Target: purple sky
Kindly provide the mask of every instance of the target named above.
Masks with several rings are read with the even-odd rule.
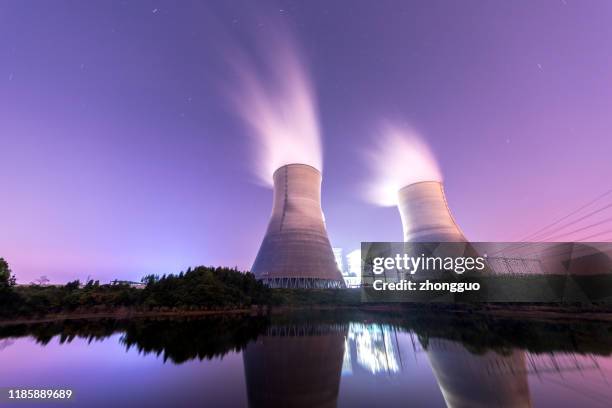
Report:
[[[91,277],[105,281],[116,277],[135,280],[148,273],[170,273],[198,264],[251,267],[271,211],[272,192],[254,182],[253,153],[243,127],[220,92],[220,83],[227,82],[227,49],[267,31],[272,21],[283,21],[292,28],[316,89],[324,154],[323,204],[332,245],[351,250],[362,241],[401,241],[401,223],[396,208],[377,207],[364,200],[361,188],[370,175],[361,154],[372,142],[373,129],[382,117],[402,118],[422,132],[439,162],[453,214],[471,240],[515,240],[612,188],[612,1],[339,1],[275,2],[255,10],[251,1],[2,1],[0,5],[0,255],[7,259],[22,283],[44,274],[54,281]]]

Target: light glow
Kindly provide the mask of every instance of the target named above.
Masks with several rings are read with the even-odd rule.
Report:
[[[443,181],[436,159],[428,146],[414,129],[389,122],[385,122],[381,125],[377,134],[377,144],[365,154],[369,166],[373,175],[365,190],[365,198],[372,203],[382,206],[396,206],[398,199],[398,191],[405,186],[422,181]]]

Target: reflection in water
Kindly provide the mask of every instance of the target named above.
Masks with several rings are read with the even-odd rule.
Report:
[[[383,324],[367,324],[356,322],[350,323],[347,338],[345,344],[345,352],[342,372],[345,376],[351,374],[356,370],[360,368],[365,370],[370,373],[376,375],[380,373],[392,374],[400,371],[400,353],[397,338],[397,332],[395,328],[389,325]]]
[[[32,338],[59,360],[47,376],[73,369],[82,387],[101,381],[107,386],[118,386],[109,374],[91,378],[78,374],[86,370],[98,372],[102,360],[126,361],[128,368],[149,356],[150,362],[139,378],[128,379],[129,389],[140,388],[143,382],[175,377],[167,370],[186,370],[180,380],[168,385],[170,394],[192,384],[194,388],[181,392],[187,406],[211,403],[213,395],[196,392],[216,378],[220,366],[229,367],[232,377],[226,377],[213,386],[217,405],[228,398],[227,394],[240,394],[237,405],[256,407],[327,407],[354,405],[369,406],[380,404],[387,406],[423,405],[456,407],[501,406],[523,407],[541,404],[563,404],[589,406],[606,406],[612,394],[604,372],[610,371],[612,346],[612,322],[522,321],[473,315],[462,317],[441,313],[412,312],[399,318],[376,314],[291,315],[267,317],[223,317],[188,319],[83,320],[26,325],[0,326],[0,355],[4,361],[41,361],[39,357],[23,354],[24,336]],[[75,347],[67,346],[73,343],[93,349],[111,342],[124,353],[99,354],[82,367],[71,363]],[[111,396],[92,391],[89,398],[83,397],[88,406],[109,406]],[[167,406],[179,396],[164,395],[139,401],[146,406]],[[0,387],[18,375],[19,363],[4,374],[0,364]],[[32,372],[23,372],[21,380],[34,381]],[[126,399],[135,398],[133,394],[126,394]]]
[[[268,325],[267,319],[260,317],[249,318],[230,316],[226,317],[155,319],[114,320],[110,319],[57,321],[48,323],[30,324],[22,324],[10,326],[0,326],[0,341],[9,342],[11,338],[28,336],[34,338],[39,344],[46,345],[55,337],[59,337],[59,343],[64,344],[80,338],[89,341],[102,341],[117,333],[121,333],[120,341],[128,352],[133,346],[139,353],[161,355],[164,362],[169,360],[178,364],[195,359],[201,360],[222,357],[231,351],[240,351],[251,341],[255,340],[259,334],[263,333]]]
[[[248,345],[243,355],[249,405],[253,407],[335,407],[337,402],[347,326],[342,324],[325,324],[321,325],[272,326],[267,333]]]
[[[525,360],[525,353],[521,351],[513,351],[503,355],[493,351],[488,351],[483,354],[472,354],[460,343],[443,339],[429,339],[427,354],[441,391],[448,407],[456,408],[461,407],[531,407]]]
[[[515,350],[511,352],[500,353],[489,351],[479,354],[469,352],[461,343],[438,338],[430,338],[427,343],[426,353],[444,399],[448,407],[531,407],[524,352]],[[397,338],[397,329],[390,325],[355,323],[350,323],[347,339],[342,373],[352,374],[358,366],[372,375],[395,374],[404,369],[401,359],[401,352]]]
[[[264,332],[268,324],[266,319],[258,318],[245,319],[241,318],[215,318],[209,319],[182,320],[178,321],[170,320],[156,320],[130,325],[126,329],[121,341],[127,348],[136,347],[138,351],[146,354],[151,353],[162,354],[165,362],[168,358],[175,363],[180,363],[196,359],[200,360],[223,356],[229,352],[242,350],[260,334]]]
[[[5,340],[0,340],[0,351],[14,344],[14,341],[9,339],[3,339]]]

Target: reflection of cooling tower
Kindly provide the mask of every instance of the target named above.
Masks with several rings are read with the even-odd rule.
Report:
[[[272,327],[267,335],[261,336],[254,342],[249,343],[243,354],[249,407],[253,408],[264,407],[268,408],[283,407],[336,407],[344,352],[345,337],[347,333],[347,327],[331,327],[326,330],[309,331],[308,328],[288,327],[285,332],[279,330],[275,332]]]
[[[472,354],[462,344],[455,342],[437,338],[430,339],[427,351],[429,360],[446,403],[449,408],[471,407],[530,407],[531,405],[525,360],[524,351],[514,351],[507,355],[498,354],[492,351],[487,351],[483,354]]]
[[[302,164],[288,164],[277,169],[274,174],[274,197],[272,213],[265,237],[252,267],[252,271],[258,279],[273,287],[327,288],[343,286],[342,276],[337,267],[326,230],[321,207],[321,173],[313,167]]]
[[[442,183],[435,181],[423,181],[406,186],[398,191],[398,204],[403,226],[404,242],[465,242],[466,240],[453,218],[447,204]]]

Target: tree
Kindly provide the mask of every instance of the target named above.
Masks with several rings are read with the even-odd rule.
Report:
[[[37,283],[39,285],[43,286],[50,282],[50,281],[45,274],[37,279],[35,279],[33,283]]]
[[[79,289],[80,285],[80,281],[79,280],[75,280],[75,281],[68,282],[65,286],[65,288],[72,291],[73,290],[75,290]]]
[[[143,277],[142,276],[141,283],[143,283],[147,285],[147,286],[152,285],[160,280],[160,276],[154,274],[150,274]]]
[[[12,273],[8,263],[4,258],[0,258],[0,287],[4,286],[5,287],[10,287],[15,286],[16,282],[16,277]]]

